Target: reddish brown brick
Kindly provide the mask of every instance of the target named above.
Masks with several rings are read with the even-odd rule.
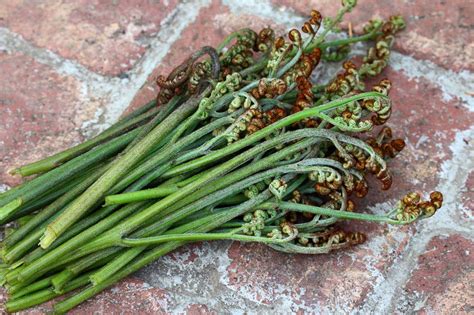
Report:
[[[39,47],[44,47],[66,58],[75,60],[92,70],[104,74],[114,76],[131,69],[144,53],[146,49],[148,39],[160,30],[160,24],[176,5],[177,1],[173,0],[160,2],[142,1],[83,1],[47,2],[3,1],[0,5],[0,26],[4,26],[19,34]]]
[[[166,314],[167,293],[163,290],[151,287],[137,278],[130,277],[123,281],[119,282],[118,284],[104,291],[98,295],[82,304],[70,312],[70,314],[90,314],[95,312],[99,312],[105,314]]]
[[[417,294],[417,300],[426,300],[422,310],[429,313],[452,314],[466,314],[474,311],[474,289],[473,285],[474,281],[474,242],[459,235],[452,235],[448,237],[439,236],[432,239],[428,245],[425,251],[418,259],[417,266],[413,272],[410,279],[405,288],[408,294]]]
[[[189,306],[188,306],[186,310],[186,314],[189,315],[214,315],[218,314],[216,311],[212,310],[209,309],[206,305],[200,304],[193,304]]]
[[[390,15],[400,14],[406,18],[408,29],[401,33],[396,42],[396,49],[420,59],[428,59],[444,67],[458,71],[464,69],[473,70],[474,66],[472,62],[474,55],[474,34],[471,30],[474,24],[474,7],[464,0],[455,0],[449,1],[439,0],[433,1],[429,0],[407,1],[373,0],[359,0],[356,8],[347,16],[346,21],[350,21],[357,28],[373,17],[381,17],[386,18]],[[272,0],[275,5],[290,8],[301,14],[308,15],[312,8],[320,10],[324,16],[334,16],[340,6],[340,1],[330,0]]]
[[[44,65],[36,63],[32,58],[19,54],[12,54],[0,53],[0,73],[5,74],[0,76],[0,135],[0,182],[11,184],[19,183],[17,179],[7,175],[7,170],[20,164],[36,160],[78,142],[84,139],[78,130],[82,122],[93,117],[99,104],[95,102],[81,103],[79,96],[81,84],[72,77],[60,75],[50,68]]]
[[[313,310],[319,313],[332,312],[348,312],[361,305],[368,293],[370,293],[379,274],[383,274],[384,270],[392,264],[394,258],[404,249],[409,238],[406,228],[399,230],[387,229],[379,225],[369,225],[361,229],[370,232],[368,243],[351,249],[322,255],[293,255],[277,252],[263,245],[234,243],[227,254],[233,260],[228,269],[229,287],[260,303],[271,305],[279,301],[287,301],[286,307],[294,311],[300,309],[308,311]],[[357,225],[352,225],[352,230],[357,229]]]
[[[471,171],[465,184],[461,194],[461,201],[464,207],[465,211],[462,212],[462,217],[463,219],[467,219],[474,214],[474,171]]]

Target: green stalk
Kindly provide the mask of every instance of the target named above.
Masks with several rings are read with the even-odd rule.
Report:
[[[90,276],[90,280],[93,286],[104,282],[118,271],[127,264],[143,252],[147,247],[145,243],[145,246],[135,247],[127,250],[120,255],[115,259],[104,266]]]
[[[25,288],[17,286],[14,286],[9,289],[8,292],[11,296],[10,298],[13,300],[17,299],[20,297],[31,293],[48,287],[51,285],[51,279],[55,276],[53,275],[38,281]]]
[[[264,152],[273,147],[280,144],[307,136],[306,130],[300,131],[289,132],[260,144],[210,170],[193,182],[184,187],[175,193],[164,198],[142,212],[129,218],[114,228],[108,231],[95,242],[88,245],[93,246],[107,246],[111,243],[114,243],[124,235],[134,230],[149,220],[150,220],[165,209],[174,205],[179,201],[181,206],[187,205],[181,199],[188,197],[191,198],[196,198],[198,189],[208,184],[213,180],[226,174],[231,170],[244,163],[250,160],[259,153]],[[235,177],[227,176],[227,180],[231,180]],[[237,179],[242,173],[234,175]],[[266,167],[271,166],[266,163]]]
[[[242,77],[246,77],[246,76],[260,71],[264,69],[266,66],[268,62],[268,58],[262,58],[249,67],[244,69],[241,72],[240,70],[240,74]]]
[[[110,195],[105,198],[105,205],[123,204],[135,202],[144,200],[155,199],[167,196],[175,192],[179,189],[176,185],[168,185],[166,186],[160,187],[144,190],[133,192],[125,193],[114,195]]]
[[[122,240],[122,245],[130,247],[145,246],[154,245],[172,241],[195,242],[217,240],[231,240],[243,242],[255,242],[267,244],[272,244],[285,243],[292,239],[287,238],[281,239],[251,236],[247,235],[235,234],[231,232],[226,233],[201,233],[179,234],[162,235],[153,237],[141,238],[136,239],[132,238],[126,238]]]
[[[30,264],[26,265],[18,272],[17,277],[18,281],[24,282],[26,284],[30,283],[38,278],[54,267],[54,263],[58,261],[67,261],[67,257],[72,254],[70,253],[75,249],[89,241],[101,233],[111,228],[123,219],[135,212],[146,207],[150,203],[143,202],[127,205],[121,208],[91,227],[85,230],[71,239],[51,251],[47,252],[37,260],[33,260]]]
[[[238,195],[231,196],[223,200],[219,205],[222,206],[231,206],[242,203],[248,199],[245,195],[241,194],[236,194]]]
[[[162,219],[158,219],[156,223],[136,233],[139,237],[159,233],[174,223],[195,212],[211,204],[219,201],[242,190],[250,185],[281,173],[298,170],[297,168],[287,167],[289,168],[281,167],[253,176],[235,184],[235,182],[269,166],[295,152],[312,144],[312,143],[318,139],[310,138],[286,148],[258,162],[245,167],[211,183],[204,190],[199,190],[191,196],[182,200],[161,213]],[[123,267],[127,263],[140,254],[146,247],[141,247],[136,249],[129,251],[105,266],[99,271],[91,276],[91,281],[95,284],[100,283]],[[91,243],[81,250],[87,253],[87,247],[93,249],[100,248],[100,240]],[[196,202],[187,207],[181,208],[184,205],[195,200]],[[214,192],[223,187],[229,187],[222,191],[212,194]],[[301,130],[294,133],[304,134],[306,130]],[[280,139],[276,139],[276,143],[280,143]],[[169,214],[170,216],[162,218]],[[114,245],[120,245],[120,243]]]
[[[250,164],[223,177],[215,180],[196,192],[163,211],[155,219],[156,222],[149,226],[140,229],[133,237],[152,236],[157,230],[166,229],[171,225],[185,218],[199,210],[219,204],[229,197],[241,192],[249,186],[278,175],[290,172],[299,172],[298,163],[274,168],[260,173],[256,173],[265,169],[292,154],[321,140],[314,136],[320,134],[315,129],[296,131],[300,134],[293,137],[306,135],[307,139],[280,150],[273,154],[255,163]]]
[[[63,211],[65,206],[86,189],[107,169],[104,167],[101,169],[96,169],[94,173],[88,177],[85,181],[80,183],[74,188],[53,203],[38,214],[25,225],[16,231],[5,240],[5,244],[2,255],[4,261],[11,263],[22,257],[25,253],[37,244],[38,240],[44,232],[47,225],[52,221]],[[77,224],[71,232],[75,231],[79,228],[85,229],[87,226],[92,225],[92,223],[88,225]],[[85,219],[89,221],[98,217],[95,214]],[[39,225],[33,232],[30,231]],[[37,250],[41,250],[41,248],[37,248],[33,253]],[[15,246],[9,248],[7,247],[13,245]]]
[[[64,314],[71,309],[88,299],[99,293],[110,286],[129,275],[162,256],[183,245],[185,242],[171,242],[160,246],[144,254],[128,265],[119,272],[115,274],[104,282],[94,286],[90,286],[70,297],[54,305],[54,314]],[[28,300],[17,303],[17,307],[22,307],[19,309],[24,309],[30,306],[25,304]],[[88,276],[86,282],[87,284],[90,280]],[[53,296],[48,299],[54,298]]]
[[[55,220],[49,225],[40,241],[40,247],[47,248],[62,234],[73,224],[80,218],[97,202],[139,161],[172,130],[184,119],[194,111],[198,104],[201,96],[191,98],[172,113],[160,124],[153,129],[149,134],[137,143],[134,147],[124,154],[118,157],[112,164],[109,170],[104,174],[80,196]]]
[[[195,116],[200,111],[196,111],[198,112],[193,113],[193,115],[189,117],[177,128],[176,127],[176,132],[170,140],[170,144],[174,144],[179,139],[180,139],[183,134],[187,131],[194,127],[197,119]]]
[[[115,125],[119,123],[124,123],[145,113],[146,113],[152,109],[157,109],[159,112],[161,109],[161,107],[157,108],[158,106],[156,100],[156,99],[150,101],[144,105],[140,106],[129,113],[125,114],[123,112],[121,116],[119,119],[116,124],[113,124],[111,127]]]
[[[43,233],[47,223],[46,223],[34,231],[26,235],[17,243],[13,247],[9,248],[3,247],[2,250],[2,260],[7,263],[12,264],[20,258],[27,252],[37,245],[38,239]]]
[[[106,265],[90,276],[91,282],[96,286],[107,281],[111,277],[118,272],[133,259],[147,249],[147,245],[141,246],[130,249],[125,252],[112,262]],[[212,215],[208,217],[200,219],[190,223],[174,229],[168,233],[179,233],[191,231],[195,229],[198,231],[209,231],[214,229],[214,225],[218,224],[218,222],[222,223],[231,219],[228,216],[221,214]],[[246,212],[241,209],[249,209],[249,205],[255,205],[260,199],[256,197],[255,199],[248,201],[237,207],[239,213]],[[143,233],[143,230],[135,234],[139,235],[159,234],[162,232],[158,226],[155,229],[154,233]],[[262,201],[269,198],[266,194],[262,194],[266,197]],[[165,224],[165,226],[169,226],[171,224]],[[235,214],[235,210],[231,213]],[[209,223],[212,226],[208,227]]]
[[[336,46],[342,46],[354,43],[360,42],[369,41],[377,37],[378,36],[384,34],[381,32],[374,31],[363,35],[357,36],[341,39],[324,42],[316,46],[319,48],[323,49]],[[307,51],[310,51],[316,47],[312,45],[307,46]]]
[[[153,199],[164,197],[173,193],[196,179],[203,174],[197,174],[179,182],[166,182],[157,187],[145,190],[134,191],[122,193],[120,194],[110,195],[105,198],[105,205],[123,204]]]
[[[182,98],[181,96],[175,96],[165,105],[161,107],[161,111],[150,121],[144,126],[140,132],[135,138],[127,147],[124,151],[126,152],[132,148],[136,144],[141,140],[160,123],[167,117],[168,117],[180,102]]]
[[[60,187],[54,187],[32,201],[20,207],[11,215],[7,217],[6,221],[11,221],[19,219],[31,213],[47,206],[52,202],[64,194],[72,188],[76,186],[78,181],[82,178],[86,178],[84,174],[80,174],[68,179],[66,183]]]
[[[142,255],[113,275],[105,281],[94,286],[89,287],[69,298],[56,304],[54,310],[54,314],[63,314],[84,301],[100,292],[109,286],[162,256],[183,245],[186,242],[180,242],[176,241],[163,244],[150,250]],[[237,207],[226,215],[221,214],[212,216],[200,222],[195,222],[199,225],[195,232],[207,232],[219,226],[228,220],[230,216],[237,216],[246,212],[250,209],[268,199],[272,195],[267,191]],[[191,230],[196,225],[190,224],[174,230],[175,233],[179,232],[184,233]]]
[[[385,215],[382,216],[378,215],[369,214],[344,211],[318,207],[309,205],[297,204],[289,202],[277,202],[275,203],[266,203],[261,205],[261,209],[272,209],[276,208],[293,211],[305,212],[333,217],[341,219],[358,220],[368,221],[373,222],[382,222],[386,223],[400,225],[405,223],[403,222],[391,219]]]
[[[352,101],[356,99],[353,98],[350,98],[343,100],[347,102],[349,101],[347,100]],[[380,96],[377,94],[372,94],[371,96],[376,97]],[[333,105],[335,104],[330,104],[333,103],[335,102],[332,102],[327,104],[322,106],[325,106],[327,107],[325,108],[329,108],[326,106],[327,105],[329,104]],[[359,96],[360,98],[358,99],[361,99],[363,97],[367,97],[367,95],[363,95],[365,96]],[[241,141],[244,141],[249,138],[253,136],[251,136],[247,138]],[[298,114],[308,112],[306,111],[302,112],[298,113]],[[257,139],[256,141],[254,137],[254,142],[257,141],[259,140]],[[287,124],[291,124],[293,122],[290,122]],[[304,118],[303,116],[305,115],[302,115],[302,118]],[[339,100],[337,101],[342,101],[340,100]],[[343,104],[341,103],[340,103],[338,104]],[[308,110],[309,111],[312,109]],[[367,92],[366,94],[368,94]],[[293,114],[292,116],[294,116]],[[290,115],[289,117],[291,117]],[[296,120],[298,120],[297,118]],[[350,99],[352,100],[349,100]]]
[[[275,145],[271,142],[274,141],[280,145],[284,139],[288,140],[292,135],[300,137],[304,137],[305,131],[302,135],[298,135],[298,131],[278,137],[259,145],[252,149],[224,163],[212,170],[202,177],[179,191],[159,201],[149,208],[139,214],[133,216],[117,226],[117,227],[107,232],[98,239],[89,245],[90,248],[95,249],[104,248],[115,243],[125,234],[135,229],[145,222],[151,219],[166,208],[173,206],[178,200],[195,191],[212,179],[221,176],[231,169],[259,153],[268,149],[264,146],[270,144],[269,148]],[[308,113],[317,113],[316,108],[312,108],[299,112],[277,122],[268,127],[257,132],[247,138],[245,138],[223,149],[215,152],[236,150],[233,147],[239,146],[239,142],[243,142],[250,144],[248,139],[251,138],[255,141],[259,140],[264,136],[273,131],[272,127],[276,129],[292,123],[298,120],[297,118],[302,119],[308,117]],[[367,97],[378,97],[383,94],[370,92],[347,98],[343,100],[339,99],[319,107],[320,110],[325,110],[333,108],[345,103]],[[209,154],[206,158],[213,154]]]
[[[0,209],[0,222],[2,222],[7,218],[13,214],[23,203],[23,199],[21,198],[16,198],[2,207]]]
[[[244,186],[253,184],[255,180],[260,181],[265,178],[277,173],[264,174],[256,179],[252,177],[241,183],[231,185],[233,182],[267,167],[276,161],[284,158],[289,154],[291,154],[311,144],[316,139],[309,139],[284,149],[264,160],[259,161],[259,163],[250,165],[246,167],[235,175],[231,174],[216,181],[206,186],[206,189],[196,191],[195,193],[174,204],[161,213],[160,218],[155,218],[156,222],[148,227],[142,229],[133,235],[140,237],[153,235],[167,229],[170,225],[182,219],[188,215],[209,205],[219,201],[242,190]],[[106,237],[101,237],[80,248],[72,257],[74,259],[86,255],[99,249],[111,246],[120,245],[120,242],[112,242]],[[222,187],[228,187],[224,190],[218,192],[211,194]],[[305,133],[301,131],[297,133],[301,135]],[[280,143],[277,138],[274,143]],[[181,208],[187,204],[191,205]],[[197,201],[193,204],[189,204],[195,201]],[[163,218],[168,215],[170,216]]]
[[[320,113],[329,110],[345,105],[354,101],[365,99],[380,99],[387,100],[387,96],[376,92],[366,92],[332,101],[320,106],[306,109],[288,116],[244,138],[229,145],[222,149],[214,151],[200,158],[197,158],[181,165],[176,166],[164,174],[162,178],[168,178],[176,176],[197,168],[210,164],[228,155],[236,152],[270,135],[275,131],[282,128],[304,119],[314,117]],[[178,164],[180,161],[178,158]]]
[[[219,210],[212,207],[204,208],[206,204],[210,205],[213,203],[205,203],[204,207],[202,204],[208,199],[213,198],[217,200],[217,196],[222,197],[220,201],[214,203],[220,205],[226,204],[226,201],[230,199],[234,196],[239,196],[239,201],[233,207],[248,200],[248,198],[241,194],[239,195],[235,195],[235,191],[241,191],[249,186],[270,178],[290,172],[291,173],[298,173],[301,171],[306,172],[306,170],[300,169],[296,166],[300,163],[297,163],[279,167],[262,172],[246,178],[245,179],[213,194],[210,194],[196,202],[195,206],[200,212],[188,211],[191,205],[174,212],[166,218],[166,222],[178,226],[187,224],[191,222],[216,213],[219,211],[226,211],[227,209]],[[282,197],[285,197],[290,194],[302,184],[306,179],[307,175],[300,175],[296,180],[292,181],[285,191]],[[150,235],[150,233],[141,233],[149,229],[149,227],[141,229],[138,233],[129,236],[134,238],[141,237],[145,237]],[[243,225],[242,221],[236,226],[239,227]],[[233,222],[228,222],[223,225],[230,224]],[[198,208],[199,203],[202,207]],[[156,223],[152,225],[158,225]]]
[[[22,263],[28,264],[38,259],[48,252],[67,241],[81,232],[82,232],[106,217],[117,209],[118,205],[103,207],[76,223],[61,236],[46,250],[39,247],[22,259]],[[167,165],[163,165],[147,175],[146,177],[139,180],[129,187],[128,187],[126,191],[132,191],[140,189],[159,176],[169,168]],[[100,234],[102,231],[96,233]]]
[[[223,117],[225,118],[218,119],[206,125],[187,136],[181,139],[173,145],[168,145],[164,147],[159,151],[134,169],[130,171],[131,172],[117,184],[114,187],[113,191],[117,192],[126,187],[141,177],[144,176],[155,169],[161,164],[175,157],[176,154],[190,145],[194,143],[205,135],[222,126],[227,125],[233,122],[233,119],[229,117]]]
[[[104,167],[98,169],[96,168],[92,169],[92,172],[88,172],[85,176],[80,178],[75,184],[75,186],[48,206],[42,210],[24,225],[4,240],[3,243],[4,247],[10,247],[12,246],[22,239],[36,227],[55,214],[81,193],[89,186],[105,171]]]
[[[338,25],[341,21],[343,17],[346,13],[351,11],[352,7],[350,6],[344,6],[338,10],[338,12],[334,18],[330,19],[328,24],[325,25],[325,27],[319,35],[312,41],[310,45],[306,45],[310,47],[313,45],[316,47],[324,42],[328,33],[331,31],[333,31],[334,27]]]
[[[51,288],[39,291],[32,294],[21,297],[17,299],[10,300],[5,304],[6,308],[9,313],[17,312],[30,307],[41,304],[54,298],[62,295],[65,293],[72,291],[85,285],[89,282],[89,274],[85,274],[75,279],[68,284],[61,293],[57,293]]]
[[[65,267],[63,271],[57,274],[51,279],[51,283],[53,284],[55,292],[59,293],[68,282],[73,279],[78,275],[85,270],[90,269],[91,266],[99,262],[106,263],[116,256],[116,253],[122,249],[118,247],[116,248],[109,248],[105,250],[97,252],[82,258]]]

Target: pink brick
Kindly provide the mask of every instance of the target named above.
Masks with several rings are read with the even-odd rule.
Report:
[[[50,2],[42,2],[4,1],[0,4],[0,26],[4,26],[33,42],[36,46],[46,48],[66,58],[75,60],[92,70],[102,74],[114,76],[131,69],[144,53],[149,39],[161,29],[160,23],[176,7],[177,1],[173,0],[163,2],[137,1],[82,1]]]
[[[205,305],[201,304],[191,304],[193,305],[189,305],[186,310],[186,315],[215,315],[219,314],[215,311],[213,310],[211,310]]]
[[[233,260],[227,270],[228,286],[251,299],[263,304],[271,305],[278,301],[287,301],[287,305],[291,307],[292,311],[296,311],[300,308],[304,310],[313,310],[317,312],[348,312],[360,306],[371,291],[376,280],[378,272],[382,273],[393,263],[393,259],[404,249],[409,238],[408,229],[402,228],[405,234],[400,240],[390,231],[379,225],[367,225],[363,228],[358,228],[356,224],[351,224],[351,230],[359,230],[370,231],[369,238],[384,237],[383,243],[379,245],[370,245],[370,241],[366,244],[347,250],[321,255],[292,255],[277,252],[263,245],[234,243],[227,254]],[[377,270],[376,274],[371,270]]]
[[[78,128],[83,121],[92,118],[99,104],[95,102],[82,103],[79,99],[81,84],[72,77],[60,75],[50,68],[36,62],[31,58],[21,54],[12,54],[0,53],[0,82],[0,105],[1,109],[0,122],[0,157],[0,181],[10,185],[18,183],[18,179],[7,175],[7,170],[24,163],[36,160],[83,140]]]
[[[104,314],[122,314],[126,315],[141,314],[166,314],[165,310],[166,306],[167,293],[163,290],[151,287],[137,278],[129,277],[126,281],[122,281],[91,299],[87,301],[71,311],[70,314],[89,314],[97,312]]]
[[[405,288],[408,294],[417,294],[417,299],[422,300],[427,299],[422,310],[429,313],[452,314],[466,314],[472,311],[473,306],[472,302],[474,297],[472,287],[474,280],[474,273],[472,269],[474,262],[474,242],[459,235],[452,235],[448,237],[434,237],[428,245],[425,251],[418,259],[417,266],[413,271],[410,279]]]
[[[473,192],[474,184],[474,171],[471,171],[464,186],[463,187],[461,194],[460,200],[462,203],[464,207],[465,211],[461,214],[462,218],[466,220],[470,218],[470,216],[474,215],[474,190]]]

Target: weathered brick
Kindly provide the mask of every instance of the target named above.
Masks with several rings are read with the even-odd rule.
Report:
[[[200,304],[192,304],[187,307],[186,312],[187,315],[214,315],[219,314],[214,310],[210,310],[206,305]]]
[[[24,163],[33,161],[51,154],[84,139],[78,129],[83,122],[93,117],[100,103],[94,102],[81,103],[79,95],[82,83],[69,76],[60,75],[49,67],[36,62],[30,57],[20,54],[14,54],[0,53],[0,73],[5,74],[0,76],[0,135],[0,182],[12,185],[18,183],[19,179],[7,175],[7,170]]]
[[[19,34],[39,47],[44,47],[66,58],[75,60],[92,70],[99,73],[114,76],[131,69],[136,62],[141,58],[145,51],[150,37],[160,30],[160,24],[178,3],[174,0],[166,1],[83,1],[45,2],[3,1],[0,5],[0,26],[4,26]]]
[[[285,301],[285,312],[291,311],[295,312],[300,309],[306,312],[314,311],[318,313],[333,312],[349,312],[362,304],[365,298],[371,291],[375,283],[385,276],[384,271],[392,264],[394,259],[405,247],[410,237],[409,228],[398,229],[388,228],[378,225],[363,225],[351,224],[351,230],[357,230],[360,225],[359,230],[370,231],[369,240],[366,244],[349,249],[322,255],[290,255],[277,252],[263,245],[234,243],[229,250],[228,254],[232,261],[228,269],[228,286],[249,298],[262,304],[271,305]]]
[[[408,300],[414,295],[418,301],[424,301],[418,310],[430,313],[449,314],[466,314],[472,312],[474,309],[473,299],[474,301],[474,272],[473,268],[474,260],[474,242],[459,235],[451,235],[447,237],[441,236],[434,237],[429,243],[425,251],[418,259],[417,265],[405,287]]]
[[[167,301],[167,293],[160,289],[151,287],[139,279],[130,276],[126,281],[122,281],[107,290],[106,290],[72,310],[69,314],[90,314],[98,312],[105,314],[168,314],[165,310]]]
[[[460,200],[464,208],[464,210],[461,214],[461,215],[463,219],[467,219],[471,218],[474,213],[474,190],[473,192],[474,186],[474,171],[471,171],[462,190]]]
[[[474,57],[474,34],[471,30],[474,24],[474,7],[464,0],[457,0],[447,1],[441,0],[401,1],[379,0],[359,0],[356,8],[346,17],[346,21],[350,21],[357,31],[363,23],[374,17],[386,18],[391,15],[400,14],[406,18],[408,28],[397,37],[395,48],[400,51],[412,55],[420,59],[427,59],[444,67],[458,71],[465,69],[473,71],[474,67],[472,61]],[[290,8],[300,14],[307,15],[312,8],[320,10],[324,16],[334,16],[340,6],[340,1],[328,0],[272,0],[275,5]]]

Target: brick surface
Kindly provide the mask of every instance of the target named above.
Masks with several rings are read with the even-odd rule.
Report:
[[[167,294],[163,290],[150,287],[149,285],[138,279],[131,277],[126,281],[122,281],[116,285],[84,303],[70,312],[70,314],[77,314],[75,315],[96,313],[105,314],[165,314],[164,308],[166,307]]]
[[[54,70],[47,66],[37,63],[30,57],[17,53],[0,53],[0,72],[4,75],[0,76],[0,156],[0,181],[10,185],[18,183],[18,179],[7,175],[6,170],[18,165],[29,161],[33,161],[83,140],[82,134],[77,130],[81,123],[92,117],[99,103],[92,102],[84,104],[79,101],[81,83],[69,76],[58,75]]]
[[[46,48],[66,58],[75,60],[92,70],[102,74],[116,76],[131,69],[136,62],[142,57],[145,51],[150,37],[160,30],[160,24],[176,5],[178,1],[82,1],[58,1],[40,2],[18,1],[1,1],[0,6],[0,26],[5,26],[29,40],[37,46]]]
[[[416,268],[412,271],[412,275],[405,288],[409,300],[411,296],[416,295],[417,300],[424,301],[423,305],[418,306],[419,310],[431,313],[460,314],[462,313],[466,314],[474,311],[474,289],[473,285],[474,281],[474,244],[469,240],[459,235],[452,235],[448,237],[441,236],[433,238],[429,243],[425,251],[418,259]]]
[[[346,251],[336,252],[330,254],[313,256],[309,255],[290,255],[279,253],[261,245],[236,243],[230,248],[228,253],[232,261],[227,269],[230,287],[247,295],[262,304],[270,305],[287,300],[292,312],[300,310],[307,312],[313,310],[317,312],[348,312],[360,306],[371,291],[377,279],[376,275],[383,274],[383,270],[388,268],[406,244],[408,236],[392,229],[388,230],[380,227],[370,227],[370,235],[374,242]],[[352,230],[357,229],[352,225]]]
[[[206,305],[200,304],[191,304],[186,310],[186,314],[191,315],[202,315],[206,314],[213,315],[219,314],[216,311],[212,310],[209,309]]]
[[[469,219],[473,214],[474,216],[474,171],[471,171],[464,186],[464,188],[461,194],[461,201],[464,207],[464,213],[462,213],[464,219]]]
[[[356,30],[373,17],[384,18],[394,14],[400,14],[407,20],[407,28],[396,41],[395,48],[400,51],[414,56],[421,59],[427,59],[444,67],[459,71],[464,69],[473,70],[474,66],[472,62],[474,55],[474,33],[471,29],[474,25],[474,7],[464,0],[453,0],[449,1],[439,0],[396,1],[384,0],[359,0],[357,8],[347,16],[346,21],[350,21],[354,25]],[[328,0],[272,0],[277,5],[292,9],[301,14],[308,15],[312,8],[319,9],[324,16],[334,16],[340,6],[340,1]]]
[[[417,262],[399,283],[404,288],[401,305],[386,305],[387,309],[402,312],[418,311],[445,314],[472,312],[473,240],[460,235],[454,223],[442,231],[432,230],[428,236],[424,225],[401,227],[356,223],[340,223],[341,228],[366,232],[370,239],[362,246],[321,256],[288,255],[276,252],[262,245],[224,242],[196,244],[181,248],[80,306],[72,313],[129,314],[159,314],[164,313],[209,314],[246,311],[265,314],[282,313],[337,313],[362,312],[367,304],[385,282],[392,279],[392,273],[405,258]],[[160,24],[176,6],[176,1],[160,2],[97,2],[85,1],[78,2],[33,4],[14,1],[0,3],[0,24],[19,34],[36,46],[51,50],[63,57],[76,61],[97,73],[115,77],[126,71],[133,72],[137,59],[146,58],[147,45],[161,29]],[[105,101],[85,102],[80,79],[59,74],[51,67],[38,63],[33,57],[14,52],[1,52],[0,60],[0,127],[0,184],[16,184],[18,180],[4,174],[5,170],[20,163],[33,160],[83,140],[84,123],[92,119]],[[446,173],[452,171],[453,143],[459,134],[472,126],[474,115],[467,107],[465,96],[449,97],[432,75],[413,78],[412,68],[388,68],[382,76],[392,79],[393,114],[389,123],[396,137],[405,139],[408,147],[390,165],[394,177],[393,190],[381,192],[378,181],[372,179],[368,199],[357,203],[357,210],[378,213],[389,210],[398,198],[410,190],[427,192],[445,184]],[[403,54],[415,56],[414,62],[421,64],[426,60],[455,71],[472,70],[472,14],[464,1],[407,1],[403,2],[360,0],[360,5],[348,18],[355,25],[370,18],[398,11],[407,17],[408,28],[397,41],[396,49]],[[270,25],[282,32],[293,25],[280,25],[277,19],[268,18],[272,13],[285,12],[304,14],[312,7],[320,8],[324,15],[334,14],[339,1],[303,1],[275,0],[263,19],[258,12],[232,9],[233,2],[211,1],[200,9],[198,17],[185,28],[159,65],[153,69],[146,83],[135,97],[129,110],[155,97],[157,91],[154,81],[158,74],[165,74],[202,45],[217,45],[228,33],[243,27],[259,28]],[[465,227],[472,223],[473,198],[472,189],[474,179],[472,170],[463,186],[449,189],[460,198],[445,207],[433,220],[443,220],[452,213]],[[44,313],[52,307],[50,303],[25,312],[30,315]],[[429,243],[419,251],[419,239]],[[465,146],[472,146],[472,139],[466,136]],[[446,71],[447,79],[457,74]],[[4,291],[0,296],[0,303],[5,299]]]

